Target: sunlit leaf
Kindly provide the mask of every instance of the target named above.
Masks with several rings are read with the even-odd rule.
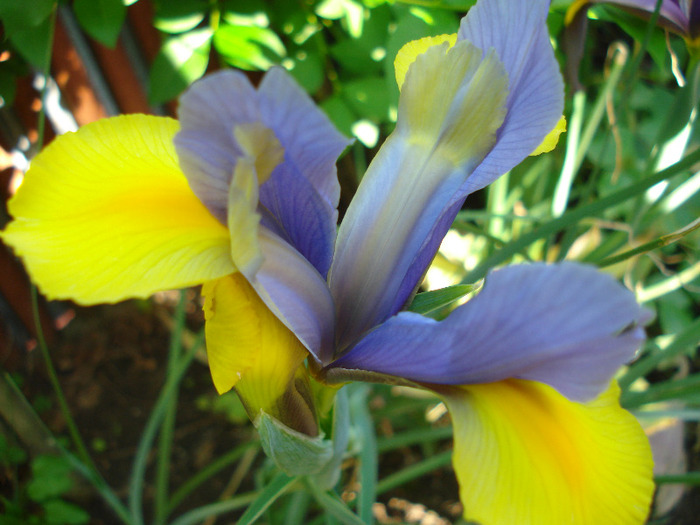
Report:
[[[195,80],[201,77],[204,73],[208,64],[212,33],[210,29],[201,29],[170,38],[164,44],[155,59],[150,72],[149,85],[149,102],[154,103],[160,103],[170,100],[178,95]]]
[[[155,27],[161,31],[174,34],[181,33],[192,30],[203,21],[206,15],[208,6],[206,0],[180,0],[176,2],[162,2],[158,3],[157,11],[153,21]]]
[[[114,47],[122,27],[126,14],[126,7],[122,0],[75,0],[73,7],[76,17],[83,28],[92,38],[109,47]]]

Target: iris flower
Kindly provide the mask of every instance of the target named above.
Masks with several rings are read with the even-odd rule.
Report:
[[[659,8],[659,24],[672,31],[684,37],[690,43],[697,46],[700,35],[700,3],[690,0],[661,0]],[[577,12],[588,5],[596,3],[608,3],[620,6],[625,9],[648,18],[656,11],[657,0],[576,0],[567,11],[567,21],[571,21]]]
[[[401,93],[396,127],[372,162],[336,234],[339,189],[334,162],[348,142],[281,68],[268,71],[257,90],[237,71],[220,72],[195,83],[180,101],[179,121],[139,114],[102,120],[59,138],[37,156],[9,207],[14,218],[1,237],[15,249],[46,296],[91,304],[148,296],[156,291],[204,283],[207,353],[216,390],[236,389],[253,420],[267,416],[300,436],[318,436],[318,398],[310,383],[336,385],[355,379],[413,386],[438,393],[451,413],[454,430],[454,464],[466,518],[487,524],[640,523],[646,518],[653,489],[649,446],[636,420],[619,406],[614,372],[633,357],[645,336],[640,326],[647,317],[630,292],[609,276],[576,263],[515,265],[490,273],[480,293],[440,322],[406,310],[442,240],[466,197],[511,169],[536,149],[560,119],[563,108],[563,86],[545,23],[548,10],[547,0],[480,0],[462,21],[459,34],[416,41],[404,47],[395,61]]]

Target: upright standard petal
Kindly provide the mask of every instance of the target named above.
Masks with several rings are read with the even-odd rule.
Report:
[[[398,310],[414,291],[419,278],[407,283],[405,277],[433,228],[459,189],[494,143],[496,131],[503,121],[507,79],[496,55],[488,54],[482,61],[481,52],[465,41],[450,48],[447,43],[432,47],[411,65],[401,93],[397,126],[372,162],[340,227],[329,283],[339,309],[337,313],[337,339],[340,350]],[[427,265],[434,254],[430,253],[423,265]]]
[[[58,138],[34,159],[22,185],[8,206],[14,218],[1,236],[23,259],[32,277],[46,295],[52,298],[71,299],[83,304],[113,302],[132,297],[146,297],[156,291],[198,284],[234,272],[227,229],[212,216],[192,192],[178,166],[172,140],[178,128],[177,122],[171,119],[138,115],[129,115],[99,121]]]
[[[649,444],[638,422],[618,405],[619,389],[615,382],[595,400],[582,404],[570,401],[546,385],[522,380],[509,380],[496,383],[450,389],[442,394],[452,417],[454,432],[454,467],[459,483],[465,518],[482,524],[555,525],[567,524],[586,525],[612,524],[621,525],[641,525],[647,517],[654,489],[652,478],[653,463]]]
[[[317,435],[316,419],[304,366],[307,351],[292,333],[272,314],[240,272],[205,284],[203,288],[207,352],[211,374],[216,388],[221,394],[235,387],[252,420],[257,418],[261,410],[285,423],[289,427],[309,435]]]
[[[457,39],[470,41],[485,53],[493,49],[504,65],[509,78],[508,112],[494,147],[464,185],[463,191],[467,194],[484,187],[518,164],[538,147],[542,140],[555,126],[563,111],[563,84],[557,63],[551,47],[546,21],[550,0],[534,0],[527,2],[514,2],[510,0],[495,0],[487,2],[478,2],[462,21]]]
[[[445,384],[469,384],[499,381],[509,378],[531,379],[550,385],[572,400],[590,400],[601,392],[621,365],[631,360],[644,339],[644,333],[639,324],[646,319],[646,314],[636,302],[633,294],[610,277],[591,267],[567,262],[556,265],[535,264],[509,267],[494,272],[488,276],[483,290],[474,298],[451,313],[444,321],[438,322],[410,312],[400,313],[369,334],[344,356],[333,363],[331,367],[373,371],[424,383]]]
[[[339,192],[335,164],[337,157],[349,143],[283,69],[273,68],[265,76],[257,91],[242,73],[231,71],[216,73],[194,84],[181,98],[180,117],[182,128],[175,141],[180,161],[193,189],[215,216],[225,223],[227,219],[227,197],[232,177],[240,160],[248,157],[267,160],[266,170],[270,173],[279,166],[284,174],[293,173],[299,183],[289,188],[287,177],[278,175],[259,180],[261,212],[274,222],[277,229],[325,276],[330,265],[336,223]],[[284,153],[273,162],[264,151],[250,151],[257,141],[250,139],[252,125],[256,135],[260,135],[260,127],[269,130]],[[312,221],[298,219],[279,204],[288,202],[291,191],[295,202],[304,201],[311,212],[302,215],[306,219],[313,217]],[[272,144],[270,138],[265,136],[265,143]],[[322,235],[321,245],[316,243]],[[307,250],[313,244],[313,250]]]

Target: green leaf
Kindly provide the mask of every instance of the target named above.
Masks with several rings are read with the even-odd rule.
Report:
[[[437,310],[474,291],[480,287],[480,284],[459,284],[436,290],[417,294],[410,306],[408,310],[421,314],[426,314]]]
[[[115,46],[126,15],[126,7],[122,0],[75,0],[73,4],[73,8],[78,21],[85,31],[94,39],[111,48]]]
[[[25,60],[35,67],[40,71],[47,71],[48,65],[51,29],[50,31],[51,18],[46,18],[39,26],[29,29],[14,32],[9,38],[12,44]]]
[[[349,106],[353,108],[361,117],[378,122],[387,122],[389,115],[388,116],[389,98],[387,93],[385,80],[378,76],[346,82],[344,86],[343,95]]]
[[[157,55],[151,68],[149,83],[149,101],[156,104],[168,101],[177,96],[193,82],[203,75],[208,64],[212,35],[211,29],[201,29],[170,38],[166,41]]]
[[[157,6],[157,11],[153,23],[156,28],[164,32],[174,34],[186,32],[195,29],[204,19],[206,15],[208,7],[206,0],[179,0],[175,2],[159,2]]]
[[[260,494],[241,517],[236,525],[249,525],[253,523],[296,481],[296,478],[290,477],[283,473],[279,473],[273,480],[268,483]]]
[[[42,502],[59,496],[71,489],[73,485],[73,481],[71,477],[71,467],[65,457],[60,456],[40,455],[32,463],[31,467],[32,471],[32,478],[27,487],[27,492],[30,499],[36,502]]]
[[[74,504],[58,499],[44,502],[42,505],[45,514],[44,518],[47,525],[81,525],[89,522],[90,516],[85,510]]]
[[[54,0],[5,0],[0,2],[0,16],[6,37],[12,37],[16,32],[25,31],[32,28],[37,28],[41,23],[46,21],[53,8]]]
[[[327,114],[334,124],[341,132],[347,136],[352,136],[352,126],[358,119],[356,115],[340,95],[335,95],[323,101],[320,105],[321,109]]]
[[[224,24],[214,34],[214,47],[230,65],[244,69],[253,70],[266,70],[279,61],[286,53],[284,45],[276,34],[269,29],[260,27]],[[272,54],[272,60],[268,55]]]
[[[319,90],[323,83],[325,78],[325,73],[321,59],[317,51],[312,50],[311,46],[301,48],[290,58],[286,59],[283,63],[293,77],[308,93],[313,95]]]
[[[350,73],[366,75],[370,73],[374,73],[378,74],[382,71],[383,67],[382,63],[373,59],[371,55],[372,50],[366,48],[362,44],[362,40],[358,41],[351,39],[345,39],[333,45],[330,49],[331,56],[336,60],[343,70]]]

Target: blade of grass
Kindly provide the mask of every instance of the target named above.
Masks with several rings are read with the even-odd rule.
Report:
[[[700,218],[699,218],[682,228],[670,234],[662,236],[652,241],[643,244],[637,247],[599,261],[597,264],[600,268],[608,266],[618,263],[640,254],[645,253],[666,246],[673,244],[681,240],[687,235],[700,227]]]
[[[664,349],[654,351],[640,359],[631,365],[623,376],[618,380],[621,390],[626,391],[633,382],[655,370],[660,363],[673,358],[683,352],[688,350],[700,340],[700,319],[697,319],[675,337],[673,341]]]
[[[130,478],[128,503],[132,521],[136,525],[143,525],[142,503],[144,480],[148,457],[160,425],[165,416],[172,397],[177,390],[182,379],[203,340],[204,334],[202,332],[193,346],[178,362],[172,375],[168,376],[150,415],[140,439],[132,466],[132,470]],[[182,327],[173,331],[173,332],[182,330]],[[180,320],[184,323],[184,319]]]
[[[696,486],[700,486],[700,471],[694,471],[681,474],[658,475],[654,477],[656,484],[684,484]]]
[[[174,521],[169,525],[194,525],[209,517],[238,510],[252,503],[259,497],[260,493],[256,491],[242,494],[222,502],[214,503],[197,508],[184,514]]]
[[[165,415],[160,429],[157,453],[154,505],[154,524],[159,525],[164,525],[167,515],[169,487],[170,459],[171,455],[178,397],[178,390],[175,390],[168,400],[168,405],[165,410]],[[171,334],[168,356],[166,378],[173,374],[182,353],[182,333],[184,328],[185,314],[185,308],[187,300],[185,291],[180,291],[180,297],[174,315],[174,328]]]
[[[377,440],[377,449],[380,454],[398,448],[403,447],[446,439],[452,437],[452,426],[428,428],[414,430],[400,433],[392,436]]]
[[[253,523],[281,496],[297,481],[297,478],[288,476],[280,471],[272,480],[257,496],[252,502],[241,518],[238,520],[237,525],[249,525]]]
[[[676,379],[650,385],[647,390],[639,392],[628,391],[623,393],[620,399],[620,403],[624,408],[629,409],[637,407],[641,405],[662,401],[675,400],[697,400],[700,396],[700,372],[680,379]]]
[[[452,451],[447,451],[438,454],[396,472],[380,480],[377,486],[377,494],[381,494],[392,489],[396,488],[425,475],[439,468],[445,467],[451,463],[452,455]]]
[[[213,461],[181,485],[173,494],[167,508],[167,514],[170,514],[183,500],[203,483],[219,472],[240,459],[249,448],[260,447],[259,441],[251,441],[240,445],[222,456]]]
[[[700,261],[696,263],[672,276],[644,288],[637,293],[637,298],[640,303],[645,303],[656,299],[674,291],[690,283],[700,275]]]
[[[371,388],[367,385],[356,385],[350,397],[350,413],[361,444],[359,454],[360,468],[359,472],[360,486],[358,497],[358,513],[360,521],[367,524],[373,524],[373,514],[372,509],[376,499],[376,493],[378,470],[378,462],[377,441],[374,423],[368,408],[368,398]]]
[[[696,150],[674,165],[657,173],[652,174],[614,193],[568,211],[561,216],[537,227],[528,233],[511,242],[483,261],[468,273],[461,283],[473,283],[483,278],[491,268],[507,261],[514,255],[536,241],[556,233],[576,223],[585,217],[600,216],[603,211],[641,194],[655,184],[684,172],[700,161],[700,150]]]
[[[307,479],[305,485],[307,489],[317,502],[327,513],[346,525],[365,525],[369,523],[351,511],[339,496],[333,492],[328,492],[318,489],[311,481]]]

